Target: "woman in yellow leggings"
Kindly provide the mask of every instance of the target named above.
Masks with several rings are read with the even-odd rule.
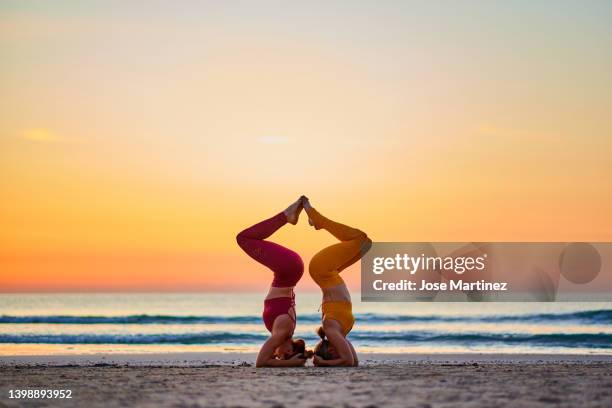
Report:
[[[346,337],[353,327],[354,321],[350,294],[347,287],[339,273],[360,259],[370,247],[372,242],[365,233],[359,230],[333,221],[323,216],[311,206],[308,198],[302,197],[303,207],[309,218],[309,223],[317,229],[325,229],[341,242],[325,248],[316,254],[309,263],[309,273],[322,290],[322,326],[317,330],[322,339],[315,349],[314,364],[318,366],[357,366],[358,361],[355,349]]]

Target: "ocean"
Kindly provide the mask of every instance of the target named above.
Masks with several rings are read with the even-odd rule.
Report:
[[[191,293],[187,294],[147,293],[85,294],[0,294],[0,355],[99,353],[134,353],[188,351],[256,351],[268,334],[261,320],[264,293]],[[348,337],[359,351],[394,353],[541,353],[564,354],[612,354],[612,302],[550,303],[363,303],[355,293],[354,300],[355,327]],[[318,340],[315,330],[320,322],[320,293],[298,293],[297,298],[298,324],[295,335],[304,339],[311,348]]]

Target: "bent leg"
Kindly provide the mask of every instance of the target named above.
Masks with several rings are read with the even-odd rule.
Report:
[[[272,287],[288,287],[295,286],[302,276],[304,267],[301,257],[295,252],[287,248],[273,242],[264,240],[287,223],[287,216],[282,212],[275,216],[254,225],[239,233],[236,238],[238,244],[249,256],[270,269],[274,272],[274,279],[272,283]]]
[[[361,239],[363,240],[367,239],[367,235],[362,231],[340,223],[331,220],[323,216],[315,208],[309,207],[306,211],[309,217],[313,221],[315,229],[325,229],[340,241],[349,241],[357,239]]]
[[[325,229],[342,242],[330,246],[325,248],[316,254],[312,259],[309,265],[309,272],[315,281],[321,288],[325,288],[334,286],[344,283],[339,273],[360,259],[369,249],[372,242],[363,231],[333,221],[323,216],[312,207],[306,210],[317,229]]]
[[[322,288],[326,288],[345,283],[338,273],[340,272],[360,259],[369,247],[369,239],[366,238],[366,243],[359,240],[343,242],[325,248],[313,256],[309,265],[309,272],[315,282]]]

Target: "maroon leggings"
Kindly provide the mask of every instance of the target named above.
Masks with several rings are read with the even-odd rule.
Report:
[[[304,269],[304,265],[300,256],[295,252],[278,244],[264,240],[288,222],[285,214],[282,212],[275,216],[254,225],[246,229],[238,234],[236,239],[238,244],[247,254],[258,262],[266,266],[272,270],[274,274],[274,278],[271,285],[273,287],[291,287],[296,285],[302,276]]]
[[[286,215],[282,212],[271,218],[265,220],[246,229],[237,235],[238,245],[251,257],[272,270],[275,275],[271,287],[292,287],[296,285],[303,274],[304,266],[301,257],[295,252],[275,243],[263,240],[287,223]],[[274,322],[278,316],[288,314],[293,320],[295,329],[296,319],[291,314],[291,310],[295,305],[294,296],[268,299],[264,300],[263,320],[267,329],[272,332]]]

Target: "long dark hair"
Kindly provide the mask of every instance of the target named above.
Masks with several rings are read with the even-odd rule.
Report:
[[[303,358],[307,359],[312,357],[313,355],[314,354],[312,350],[306,350],[306,345],[304,340],[302,339],[293,339],[292,342],[293,353],[291,357],[296,356],[294,355],[299,355]]]
[[[319,327],[317,330],[317,333],[321,339],[317,345],[316,345],[314,350],[314,354],[320,357],[325,360],[330,360],[333,358],[329,350],[330,343],[326,336],[323,328]]]
[[[292,341],[293,355],[298,354],[304,354],[305,352],[306,347],[305,342],[303,339],[292,339]]]

